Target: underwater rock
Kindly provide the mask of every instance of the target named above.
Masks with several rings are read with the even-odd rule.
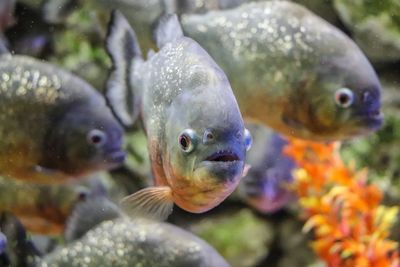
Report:
[[[220,66],[228,77],[245,121],[255,121],[271,128],[281,134],[314,141],[327,141],[347,139],[376,131],[382,125],[382,116],[380,112],[380,96],[381,86],[374,70],[363,53],[350,38],[338,29],[302,6],[291,2],[280,1],[246,4],[234,9],[210,12],[200,15],[183,15],[181,19],[185,34],[199,42]]]
[[[334,0],[334,5],[340,17],[353,34],[355,40],[372,61],[379,62],[391,62],[400,60],[400,2],[397,0],[373,1],[362,0],[358,1],[338,0]]]
[[[211,245],[234,267],[254,267],[259,261],[267,256],[269,252],[269,247],[273,239],[275,231],[270,224],[254,215],[250,209],[241,209],[238,211],[230,211],[222,213],[218,216],[205,218],[198,222],[194,222],[188,229],[205,240]]]

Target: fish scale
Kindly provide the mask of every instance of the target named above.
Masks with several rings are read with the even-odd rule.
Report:
[[[12,55],[5,53],[0,56],[0,174],[7,176],[32,182],[49,183],[58,183],[74,177],[78,177],[98,169],[107,169],[117,165],[123,160],[123,152],[121,151],[122,129],[112,115],[105,103],[104,98],[87,83],[75,76],[53,65],[24,56]],[[98,148],[87,141],[87,135],[95,128],[102,130],[106,140],[104,145]],[[76,142],[71,145],[73,137]]]
[[[205,14],[184,14],[181,18],[182,27],[186,35],[200,43],[228,76],[243,116],[245,120],[259,122],[282,134],[315,141],[327,141],[347,139],[370,133],[378,129],[382,123],[382,117],[379,113],[381,86],[375,72],[366,57],[351,39],[338,29],[298,4],[285,1],[268,1],[264,2],[244,4],[234,9],[209,12]],[[345,107],[336,103],[335,94],[344,88],[349,89],[353,103]],[[372,104],[361,100],[363,92],[372,93],[375,97]]]

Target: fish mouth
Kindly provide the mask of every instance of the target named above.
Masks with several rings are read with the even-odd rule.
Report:
[[[381,127],[383,123],[383,119],[384,117],[382,112],[378,109],[367,113],[366,115],[362,116],[362,120],[363,124],[366,124],[369,128],[376,129]]]
[[[205,159],[205,161],[214,162],[231,162],[240,161],[240,160],[239,156],[235,153],[229,150],[222,150],[212,154]]]
[[[115,150],[108,152],[107,153],[106,161],[109,163],[113,164],[118,165],[123,163],[126,157],[126,153],[124,151],[117,149],[119,150]]]

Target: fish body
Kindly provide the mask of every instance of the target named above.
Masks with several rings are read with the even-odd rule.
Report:
[[[1,175],[32,182],[49,183],[61,182],[74,177],[80,177],[94,171],[108,169],[119,165],[124,160],[124,153],[121,148],[123,130],[106,105],[104,98],[88,84],[77,77],[53,65],[23,56],[12,56],[6,53],[0,56],[0,171]]]
[[[163,14],[174,13],[178,14],[189,13],[203,13],[210,9],[226,8],[238,4],[239,0],[187,0],[183,1],[177,0],[95,0],[93,5],[102,8],[106,8],[107,10],[114,9],[119,9],[129,22],[131,26],[135,29],[135,33],[139,41],[144,52],[151,48],[155,48],[156,46],[153,39],[152,33],[154,25]]]
[[[130,220],[121,218],[120,219],[104,222],[95,228],[91,230],[82,238],[68,245],[53,252],[45,257],[41,266],[46,266],[61,267],[66,266],[70,267],[77,266],[135,266],[158,267],[224,267],[229,265],[212,247],[202,240],[190,233],[170,224],[141,219]]]
[[[148,139],[148,145],[156,187],[143,189],[126,200],[132,203],[131,207],[144,207],[135,201],[139,200],[148,203],[174,203],[185,210],[198,213],[207,211],[220,203],[235,189],[243,174],[245,156],[251,137],[244,127],[241,115],[228,81],[224,73],[198,44],[189,38],[183,36],[179,23],[176,16],[166,16],[160,22],[157,32],[157,43],[160,49],[157,53],[152,53],[146,62],[140,56],[140,51],[133,31],[121,13],[115,12],[111,23],[107,46],[114,62],[114,71],[109,82],[107,96],[114,111],[125,125],[132,123],[139,117],[143,123]],[[162,204],[156,213],[165,214],[165,210],[170,210],[170,206]],[[131,51],[118,52],[129,47]],[[146,209],[150,210],[155,206],[151,205]],[[151,197],[151,201],[143,201]],[[126,99],[127,104],[120,100]],[[126,76],[126,69],[130,70]],[[126,81],[125,85],[120,82]]]
[[[310,140],[321,141],[342,140],[369,133],[378,129],[382,123],[382,115],[380,111],[380,103],[381,87],[376,74],[368,60],[354,42],[342,32],[305,8],[295,3],[283,1],[267,1],[265,2],[245,4],[231,10],[213,11],[199,15],[183,15],[181,19],[182,27],[186,35],[199,42],[227,74],[245,120],[259,122],[282,134]]]
[[[293,193],[290,191],[289,186],[293,181],[292,172],[296,166],[293,160],[289,157],[283,154],[283,150],[287,142],[285,139],[272,130],[261,125],[251,124],[246,124],[247,129],[252,133],[253,141],[253,148],[247,153],[246,162],[252,166],[242,180],[238,188],[242,199],[251,206],[263,213],[270,213],[275,212],[284,207],[289,202],[295,198]]]
[[[72,212],[76,205],[86,198],[104,193],[97,191],[106,191],[104,186],[95,176],[94,179],[89,178],[84,182],[76,182],[53,185],[28,183],[18,180],[0,177],[0,212],[9,212],[16,216],[19,220],[29,232],[37,234],[54,235],[59,235],[64,232],[67,220],[71,216]]]

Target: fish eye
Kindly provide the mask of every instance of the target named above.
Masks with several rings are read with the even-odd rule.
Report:
[[[97,129],[92,129],[87,135],[87,141],[91,144],[95,145],[96,146],[100,146],[104,144],[106,142],[107,138],[106,134],[102,131]]]
[[[205,143],[213,141],[215,138],[215,137],[211,130],[207,129],[208,130],[205,130],[203,138],[203,143]]]
[[[180,134],[178,138],[178,142],[181,148],[184,152],[190,152],[195,148],[196,140],[196,135],[194,131],[190,129],[186,129]]]
[[[249,130],[245,128],[244,133],[244,140],[246,148],[246,151],[249,151],[252,145],[252,138],[251,134]]]
[[[341,88],[335,92],[335,100],[336,104],[340,106],[340,107],[347,108],[351,106],[354,100],[354,95],[352,91],[350,89],[346,88]]]

